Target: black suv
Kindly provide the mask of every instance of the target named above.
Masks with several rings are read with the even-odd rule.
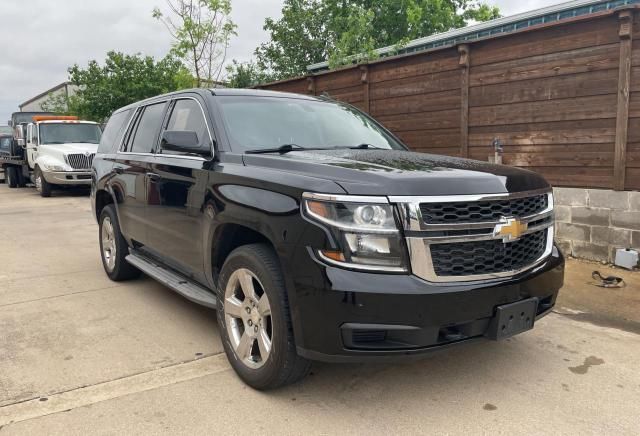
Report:
[[[536,173],[474,161],[411,152],[393,135],[361,110],[326,98],[252,90],[188,90],[152,98],[116,111],[108,122],[93,167],[92,204],[97,219],[102,259],[107,275],[114,280],[130,279],[142,271],[193,301],[216,309],[224,347],[233,368],[247,384],[262,390],[297,381],[307,373],[310,360],[338,362],[367,361],[419,355],[444,346],[482,338],[501,339],[531,329],[535,321],[551,311],[563,282],[564,259],[553,243],[553,197],[549,185]]]

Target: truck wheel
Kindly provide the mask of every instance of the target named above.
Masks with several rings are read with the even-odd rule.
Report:
[[[15,167],[10,166],[5,168],[5,182],[9,187],[10,188],[17,188],[18,186],[18,182],[17,171]]]
[[[238,248],[229,255],[221,271],[217,305],[217,315],[224,348],[231,365],[242,380],[255,389],[263,390],[275,388],[296,382],[305,376],[310,368],[310,362],[297,355],[284,280],[276,254],[269,246],[262,244],[253,244]]]
[[[104,269],[109,278],[114,281],[122,281],[135,278],[142,272],[124,260],[129,253],[129,248],[120,230],[116,212],[113,205],[108,205],[101,211],[99,222],[99,236],[101,257]]]
[[[50,197],[51,193],[52,185],[46,181],[39,167],[36,167],[34,176],[36,189],[42,197]]]

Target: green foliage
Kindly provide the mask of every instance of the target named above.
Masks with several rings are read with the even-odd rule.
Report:
[[[336,21],[340,22],[338,27],[342,29],[342,33],[336,37],[335,46],[329,50],[328,57],[330,67],[334,68],[348,62],[354,62],[358,63],[376,58],[375,48],[379,48],[376,37],[375,16],[374,10],[365,7],[361,5],[354,5],[350,14],[343,17],[336,17]]]
[[[85,69],[77,65],[69,68],[70,82],[79,88],[72,97],[53,95],[43,106],[57,113],[76,115],[80,118],[102,122],[108,118],[114,110],[140,100],[161,94],[194,86],[194,79],[177,58],[168,56],[156,62],[151,56],[128,55],[110,50],[103,66],[94,60],[90,61]]]
[[[227,74],[226,81],[229,88],[248,88],[268,81],[271,79],[265,75],[254,62],[240,63],[234,59],[231,64],[226,67]]]
[[[276,20],[268,17],[265,21],[264,29],[270,33],[270,42],[260,45],[256,50],[258,68],[270,72],[276,80],[305,74],[307,65],[326,60],[331,42],[328,27],[329,16],[324,0],[285,0],[282,12],[282,19]]]
[[[328,60],[332,67],[347,63],[363,61],[377,57],[375,49],[390,46],[399,47],[411,40],[465,26],[471,22],[485,21],[499,17],[499,9],[482,3],[478,0],[285,0],[281,20],[266,19],[264,27],[270,34],[270,41],[257,48],[256,52],[259,68],[272,73],[278,79],[305,74],[307,65]]]
[[[46,112],[51,112],[60,115],[77,115],[78,111],[78,98],[72,95],[70,96],[63,92],[56,93],[49,93],[46,101],[41,104],[41,109]]]
[[[219,79],[226,57],[226,53],[230,38],[236,34],[236,26],[230,18],[231,10],[231,0],[167,0],[168,13],[163,12],[157,7],[152,11],[152,16],[164,24],[174,41],[172,47],[173,54],[184,61],[196,78],[196,87],[208,86]]]

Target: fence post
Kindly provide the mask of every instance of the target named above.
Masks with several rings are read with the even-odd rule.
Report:
[[[307,89],[308,94],[314,95],[316,94],[316,90],[315,77],[313,76],[308,76],[307,79],[308,84]]]
[[[457,47],[460,55],[459,65],[461,69],[461,138],[460,151],[461,157],[465,158],[469,157],[468,143],[469,133],[469,89],[470,59],[469,61],[470,50],[469,45],[463,44]]]
[[[618,95],[614,163],[614,175],[613,186],[614,190],[621,191],[625,189],[627,148],[628,134],[630,89],[631,71],[632,43],[633,23],[633,12],[630,10],[624,10],[619,13],[619,26],[620,48]]]
[[[361,77],[361,81],[363,85],[363,100],[364,108],[367,113],[370,113],[370,91],[369,80],[368,75],[369,69],[368,65],[360,65]]]

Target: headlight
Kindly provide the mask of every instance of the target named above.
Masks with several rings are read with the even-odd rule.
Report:
[[[323,260],[343,266],[359,269],[392,271],[396,272],[407,271],[405,259],[405,251],[394,215],[393,207],[387,203],[382,203],[383,199],[348,196],[331,197],[326,195],[305,193],[303,201],[305,214],[313,220],[321,223],[332,232],[339,245],[338,250],[319,250],[318,254]]]
[[[46,164],[42,164],[47,170],[52,171],[60,172],[65,171],[65,167],[60,165],[54,165],[48,164],[44,163]]]

